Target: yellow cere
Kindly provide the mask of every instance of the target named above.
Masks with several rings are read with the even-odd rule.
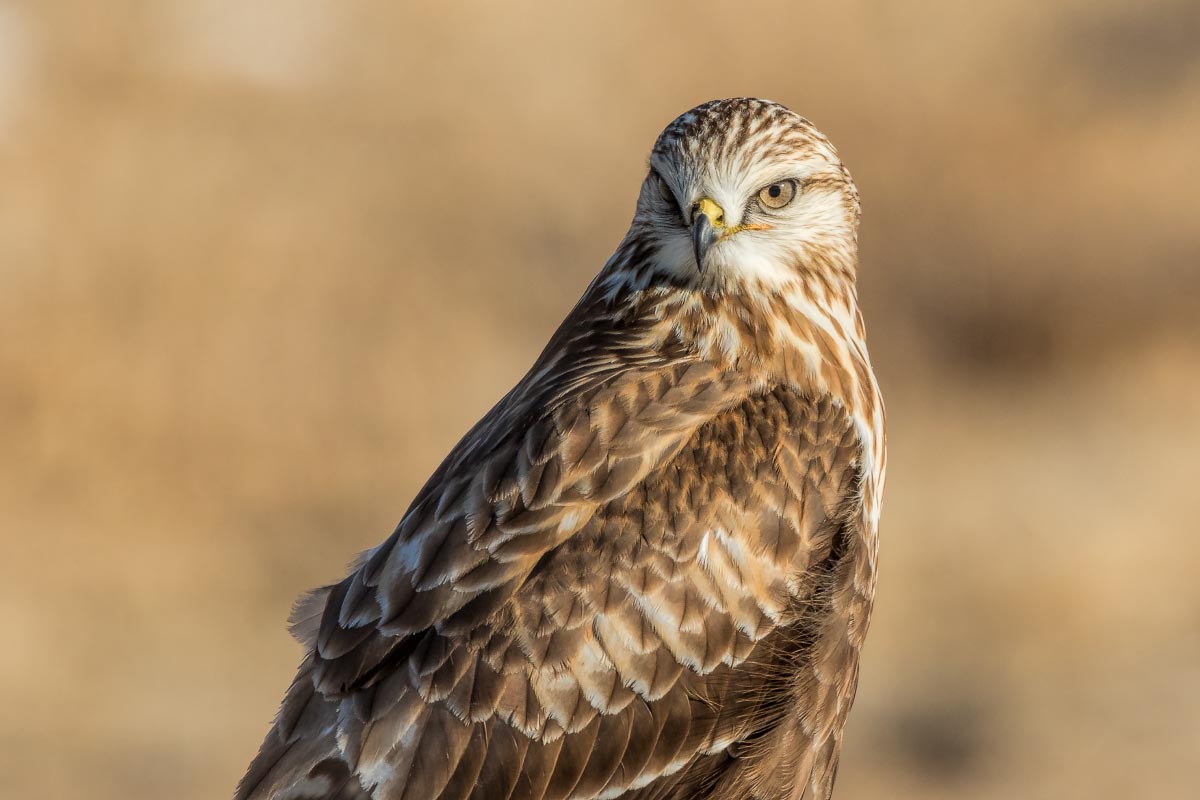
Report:
[[[730,236],[744,230],[770,230],[770,225],[762,223],[743,223],[730,228],[725,228],[725,209],[718,205],[713,198],[706,197],[696,204],[696,213],[702,213],[715,228],[721,231],[721,239],[726,239]]]
[[[721,231],[721,238],[723,239],[745,230],[767,230],[772,227],[767,224],[751,224],[745,223],[729,228],[725,228],[724,221],[724,211],[712,198],[704,197],[697,204],[696,214],[702,214],[708,217],[713,227]]]
[[[724,210],[714,201],[710,198],[706,197],[698,201],[696,213],[706,215],[714,228],[720,228],[724,227]]]

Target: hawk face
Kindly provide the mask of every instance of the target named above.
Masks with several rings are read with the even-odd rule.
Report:
[[[776,103],[748,98],[708,102],[680,116],[663,131],[653,149],[630,234],[654,253],[649,259],[655,271],[675,283],[711,290],[777,290],[810,273],[837,273],[853,282],[859,207],[856,188],[829,141],[805,119]],[[828,281],[836,275],[818,275]]]

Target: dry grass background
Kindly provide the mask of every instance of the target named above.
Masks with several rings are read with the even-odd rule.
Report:
[[[840,798],[1194,797],[1200,730],[1200,223],[1200,6],[1191,0],[944,3],[426,4],[319,0],[6,0],[0,6],[0,797],[191,798],[227,796],[258,743],[299,657],[282,624],[297,592],[338,576],[351,555],[383,538],[449,445],[519,376],[624,231],[652,138],[673,115],[709,97],[754,93],[783,101],[810,117],[836,141],[863,194],[861,295],[889,408],[891,456],[878,609],[843,761]]]

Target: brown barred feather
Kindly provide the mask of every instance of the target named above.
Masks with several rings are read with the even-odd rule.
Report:
[[[773,102],[739,99],[708,103],[676,119],[658,139],[631,231],[524,378],[463,438],[429,479],[389,539],[362,556],[343,582],[314,591],[297,605],[291,625],[308,652],[270,733],[238,789],[237,800],[508,800],[829,798],[845,724],[853,700],[874,591],[877,525],[884,472],[883,408],[866,353],[854,286],[859,196],[831,145],[811,124]],[[781,178],[797,181],[796,209],[716,243],[708,267],[692,259],[689,208],[702,191],[724,201],[732,225],[759,212],[729,203]]]

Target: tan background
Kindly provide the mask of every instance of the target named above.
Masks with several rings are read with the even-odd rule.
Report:
[[[344,562],[388,533],[418,485],[461,433],[516,380],[623,233],[653,137],[674,115],[710,97],[753,93],[782,101],[812,118],[838,145],[864,196],[861,289],[877,369],[888,399],[891,455],[878,609],[842,767],[840,798],[1194,797],[1200,752],[1200,132],[1200,5],[1193,1],[746,3],[429,4],[319,0],[0,1],[0,796],[17,799],[227,797],[266,728],[299,655],[282,622],[300,590],[340,576]]]

